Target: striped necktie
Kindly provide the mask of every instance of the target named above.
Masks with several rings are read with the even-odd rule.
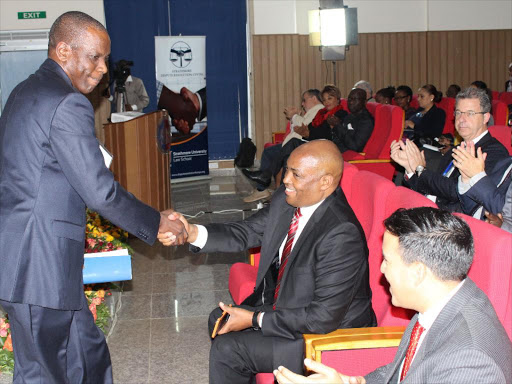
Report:
[[[284,273],[286,265],[288,261],[288,256],[290,255],[293,243],[298,226],[299,220],[301,216],[300,208],[296,208],[295,213],[291,221],[290,226],[288,232],[287,238],[282,254],[277,280],[274,297],[273,309],[276,310],[276,303],[278,296],[282,277]]]
[[[400,382],[404,379],[409,369],[416,351],[420,338],[425,328],[417,321],[413,328],[411,335],[409,344],[404,362],[404,363],[400,377]]]

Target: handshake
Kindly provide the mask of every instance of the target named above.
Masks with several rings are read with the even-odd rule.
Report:
[[[181,245],[188,241],[190,243],[196,240],[198,231],[196,226],[189,224],[182,214],[170,209],[160,212],[160,216],[161,214],[159,229],[157,237],[162,244],[166,246],[177,245]]]

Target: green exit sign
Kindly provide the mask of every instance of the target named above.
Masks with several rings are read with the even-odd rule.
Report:
[[[46,11],[33,11],[29,12],[18,12],[18,19],[45,19],[46,17]]]

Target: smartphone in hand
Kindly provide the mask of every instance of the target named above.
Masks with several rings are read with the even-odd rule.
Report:
[[[214,328],[211,337],[214,338],[216,337],[218,333],[227,322],[228,321],[230,316],[229,315],[227,311],[223,311],[222,315],[218,318],[214,326]],[[232,305],[230,304],[229,306],[231,307]]]

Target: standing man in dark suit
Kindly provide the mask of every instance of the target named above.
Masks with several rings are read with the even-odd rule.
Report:
[[[189,224],[181,215],[175,214],[185,223],[191,244],[200,248],[201,252],[236,252],[261,245],[261,255],[255,292],[242,303],[241,307],[231,308],[222,303],[210,316],[209,330],[224,309],[230,314],[229,320],[212,343],[210,354],[210,383],[249,383],[257,372],[270,372],[285,362],[297,370],[302,369],[303,345],[302,333],[325,333],[340,328],[374,326],[376,321],[371,304],[371,293],[369,285],[368,251],[363,231],[339,186],[343,165],[341,154],[332,141],[316,140],[302,145],[293,151],[288,160],[284,183],[274,194],[270,205],[242,222],[202,226]],[[165,245],[172,243],[162,239]]]
[[[384,223],[386,230],[383,240],[383,259],[381,270],[389,283],[393,305],[418,311],[406,328],[394,359],[390,364],[381,367],[363,377],[348,377],[322,364],[306,360],[306,366],[317,373],[306,378],[281,367],[275,373],[279,383],[309,383],[394,384],[398,383],[437,384],[507,384],[512,382],[512,344],[492,305],[487,297],[467,275],[473,259],[474,249],[471,230],[463,220],[446,211],[424,207],[406,210],[402,209],[392,214]]]
[[[160,213],[139,201],[114,181],[112,174],[106,167],[94,133],[94,111],[84,94],[92,92],[107,71],[106,61],[110,52],[110,40],[106,30],[98,21],[81,12],[68,12],[57,18],[50,31],[48,57],[37,72],[13,89],[0,120],[0,304],[8,313],[11,326],[15,359],[14,383],[112,383],[112,376],[109,352],[103,334],[95,325],[84,294],[82,274],[85,230],[85,207],[89,207],[149,244],[155,241],[158,231],[173,231],[177,242],[183,242],[186,235],[182,225],[168,220],[168,212]]]
[[[393,141],[391,145],[391,158],[397,163],[405,168],[405,185],[422,194],[430,195],[440,208],[453,212],[462,212],[462,210],[457,191],[457,185],[460,172],[450,150],[439,160],[439,165],[431,168],[425,158],[424,151],[420,152],[417,146],[411,141],[407,139],[406,143],[399,141]],[[487,123],[490,117],[491,104],[486,91],[474,88],[468,88],[456,96],[455,119],[455,128],[464,141],[461,145],[467,145],[471,142],[475,145],[475,149],[481,148],[481,151],[487,153],[485,164],[485,171],[490,173],[498,161],[509,156],[506,148],[497,140],[491,136],[487,129]]]

